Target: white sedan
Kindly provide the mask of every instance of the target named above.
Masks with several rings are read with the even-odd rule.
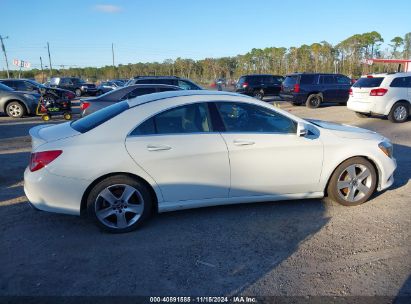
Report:
[[[160,212],[216,205],[322,197],[327,194],[336,202],[349,206],[361,204],[368,200],[375,190],[381,191],[392,185],[396,163],[391,142],[377,133],[354,127],[319,121],[307,121],[256,99],[237,94],[207,91],[173,91],[146,95],[112,105],[79,120],[52,126],[44,125],[31,128],[32,146],[31,162],[24,174],[24,190],[33,207],[42,210],[76,215],[87,214],[94,218],[99,226],[110,232],[125,232],[135,229],[156,210]]]

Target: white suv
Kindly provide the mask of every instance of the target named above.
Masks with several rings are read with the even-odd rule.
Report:
[[[389,120],[397,123],[406,121],[409,115],[411,106],[411,72],[405,73],[392,73],[376,74],[363,76],[351,87],[347,108],[356,112],[359,117],[367,117],[373,114],[388,116]]]

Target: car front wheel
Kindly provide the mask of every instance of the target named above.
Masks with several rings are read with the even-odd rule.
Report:
[[[361,157],[355,157],[345,161],[336,168],[331,178],[327,189],[329,197],[334,201],[346,206],[352,206],[359,205],[367,201],[376,188],[377,176],[374,166],[367,160]]]
[[[152,208],[152,198],[149,191],[145,185],[137,180],[125,175],[119,175],[106,178],[94,186],[89,195],[87,202],[88,214],[92,216],[100,227],[107,232],[118,233],[128,232],[136,229],[150,216]]]
[[[14,101],[8,104],[6,108],[6,112],[9,117],[16,118],[20,118],[24,116],[25,112],[25,108],[20,102]]]

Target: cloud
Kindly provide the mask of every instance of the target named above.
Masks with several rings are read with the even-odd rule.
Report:
[[[98,4],[100,5],[95,5],[94,8],[95,10],[106,13],[117,13],[123,10],[122,9],[122,8],[118,6],[114,5],[106,4]]]

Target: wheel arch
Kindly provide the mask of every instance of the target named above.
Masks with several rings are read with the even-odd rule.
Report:
[[[87,200],[88,196],[95,185],[101,181],[109,177],[121,175],[130,177],[137,180],[141,182],[146,186],[153,198],[153,211],[158,211],[158,197],[152,185],[143,178],[137,175],[127,172],[114,172],[112,173],[106,174],[100,177],[95,180],[87,187],[82,196],[80,208],[80,214],[81,216],[85,216],[87,212]]]
[[[368,161],[369,161],[376,171],[377,175],[376,188],[378,188],[380,184],[381,175],[381,171],[376,161],[369,157],[364,155],[353,155],[355,156],[351,156],[341,161],[336,165],[332,171],[327,177],[327,181],[325,185],[323,190],[324,194],[324,196],[328,196],[328,187],[331,179],[334,173],[339,166],[344,162],[353,158],[360,157],[365,159]]]
[[[411,100],[402,99],[398,99],[400,100],[393,101],[388,104],[385,113],[386,111],[386,115],[388,115],[391,111],[395,104],[399,103],[400,102],[406,103],[408,106],[408,111],[410,111],[411,109]]]

